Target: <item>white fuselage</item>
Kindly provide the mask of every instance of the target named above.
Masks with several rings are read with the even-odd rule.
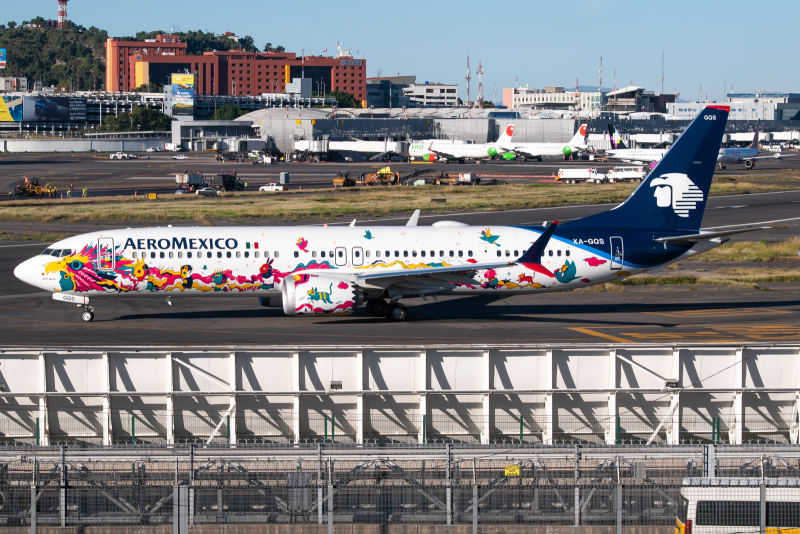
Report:
[[[718,163],[740,163],[751,158],[755,158],[761,152],[756,148],[721,148],[717,160]]]
[[[531,158],[551,156],[559,156],[568,155],[576,152],[582,148],[562,143],[525,143],[523,144],[517,144],[513,145],[513,151],[522,156]]]
[[[613,150],[606,150],[605,155],[610,159],[633,163],[646,163],[657,162],[661,160],[668,149],[615,149]]]
[[[409,153],[409,157],[423,157],[426,155],[434,154],[440,158],[458,159],[462,158],[475,159],[482,159],[491,157],[509,151],[494,143],[473,144],[461,143],[433,143],[427,146],[414,143],[410,146]]]
[[[525,252],[544,230],[512,227],[337,227],[298,227],[276,227],[156,228],[104,231],[72,237],[51,245],[48,254],[33,257],[17,267],[14,274],[25,282],[48,291],[87,296],[107,294],[117,296],[132,294],[155,295],[185,294],[226,295],[277,295],[283,277],[306,273],[332,275],[346,280],[365,273],[394,271],[407,275],[415,270],[441,266],[463,266],[467,273],[474,264],[512,263]],[[623,262],[621,257],[611,258],[609,239],[594,239],[595,248],[584,246],[576,240],[552,237],[540,263],[557,276],[551,277],[517,264],[500,268],[475,270],[448,285],[449,290],[457,292],[495,292],[499,290],[516,293],[573,289],[617,279],[644,270]],[[403,297],[417,296],[426,292],[413,289],[403,289]]]

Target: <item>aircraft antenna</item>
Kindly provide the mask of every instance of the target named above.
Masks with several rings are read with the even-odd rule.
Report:
[[[467,107],[471,106],[470,105],[470,86],[471,74],[469,64],[469,55],[467,58],[467,71],[465,77],[467,84]]]

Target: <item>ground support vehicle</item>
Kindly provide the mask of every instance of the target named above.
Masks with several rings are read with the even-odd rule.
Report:
[[[646,168],[641,166],[620,166],[614,168],[606,174],[606,176],[610,182],[641,182],[646,177],[647,173]]]
[[[244,191],[244,184],[237,178],[235,174],[214,174],[216,175],[211,175],[205,180],[209,185],[219,191]]]
[[[598,173],[596,168],[568,168],[564,169],[559,169],[556,181],[558,181],[571,184],[584,182],[600,184],[608,180],[605,175]]]
[[[15,187],[14,194],[15,196],[28,197],[51,197],[57,194],[57,188],[49,183],[43,186],[40,185],[38,179],[35,177],[29,180],[23,180]]]

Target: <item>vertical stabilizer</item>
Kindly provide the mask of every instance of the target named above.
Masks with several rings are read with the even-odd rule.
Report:
[[[753,140],[749,148],[756,149],[758,149],[759,145],[759,130],[758,126],[756,126]]]
[[[514,124],[509,124],[503,131],[499,137],[497,143],[502,146],[507,146],[511,144],[512,139],[514,130]]]
[[[729,106],[713,105],[705,108],[689,125],[663,157],[655,168],[624,203],[614,209],[571,222],[566,225],[620,228],[633,228],[659,231],[699,231],[713,176],[722,139],[729,113]]]
[[[585,140],[587,133],[587,124],[582,124],[579,129],[571,140],[568,144],[571,148],[586,148],[587,144]]]
[[[609,133],[610,137],[611,148],[615,150],[618,149],[626,149],[627,147],[622,140],[620,135],[616,128],[613,124],[608,124]]]

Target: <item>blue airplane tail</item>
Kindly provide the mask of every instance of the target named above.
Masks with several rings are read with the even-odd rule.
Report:
[[[697,231],[700,227],[711,184],[722,139],[729,113],[729,106],[707,106],[689,125],[648,176],[625,202],[614,209],[568,223],[562,226],[619,227],[671,231]]]

